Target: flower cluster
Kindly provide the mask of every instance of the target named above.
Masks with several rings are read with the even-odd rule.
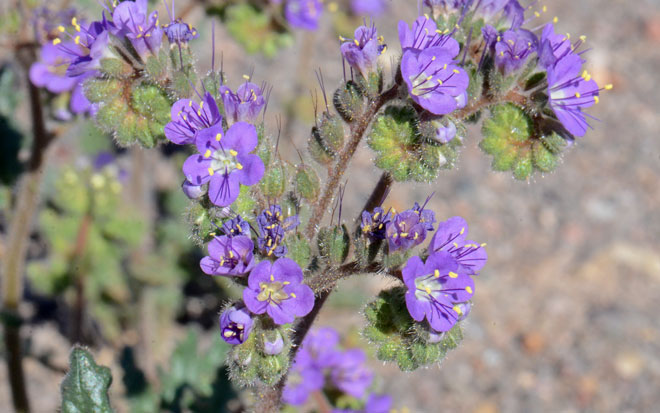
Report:
[[[333,410],[337,412],[352,412],[363,411],[376,413],[389,411],[392,399],[386,395],[368,394],[368,390],[373,383],[373,373],[366,365],[366,354],[360,349],[340,350],[339,345],[339,335],[336,330],[329,327],[324,327],[309,333],[298,352],[283,392],[283,400],[287,403],[298,406],[304,404],[311,393],[330,387],[358,399],[366,399],[364,410],[349,409],[345,410]]]

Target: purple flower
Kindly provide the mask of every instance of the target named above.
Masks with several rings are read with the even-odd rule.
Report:
[[[228,343],[234,345],[242,344],[248,338],[252,328],[253,322],[249,312],[241,303],[240,305],[230,307],[221,314],[220,319],[221,337]]]
[[[447,120],[447,126],[444,126],[441,122],[437,121],[433,121],[433,123],[436,127],[436,132],[433,138],[436,142],[443,144],[448,143],[453,140],[457,133],[457,129],[453,121]]]
[[[324,376],[322,371],[313,367],[299,363],[299,357],[297,357],[287,377],[287,382],[283,390],[282,397],[285,402],[292,405],[299,406],[305,403],[312,392],[322,389],[324,384]]]
[[[405,295],[406,305],[411,316],[414,320],[421,322],[426,318],[431,328],[437,332],[449,331],[461,317],[463,310],[458,304],[468,301],[472,297],[474,290],[474,283],[470,276],[460,270],[459,265],[449,252],[442,251],[431,254],[424,263],[418,256],[414,256],[409,259],[402,271],[403,279],[408,290]]]
[[[365,392],[372,382],[373,378],[373,374],[368,368],[365,363],[366,359],[366,354],[360,349],[351,349],[342,353],[338,361],[332,366],[331,373],[331,379],[336,387],[345,393],[357,398],[362,398]]]
[[[257,218],[257,222],[260,232],[260,236],[258,239],[258,246],[263,255],[270,256],[280,257],[285,256],[288,250],[286,246],[282,244],[285,233],[294,229],[300,224],[298,216],[296,215],[284,219],[280,205],[271,205],[268,209],[264,210]]]
[[[335,329],[328,327],[323,327],[309,333],[305,338],[296,359],[299,360],[301,365],[312,366],[319,369],[335,366],[343,354],[336,348],[339,342],[339,335]]]
[[[402,58],[401,67],[402,76],[408,87],[409,93],[414,102],[435,115],[441,115],[450,113],[456,109],[465,105],[466,101],[466,92],[470,79],[463,69],[454,64],[453,56],[444,47],[432,47],[418,53],[411,50],[405,51]]]
[[[429,209],[424,209],[424,208],[430,199],[432,195],[427,198],[424,204],[420,206],[416,201],[412,210],[412,211],[419,215],[419,224],[423,225],[426,231],[434,231],[434,225],[433,225],[436,221],[434,212]]]
[[[399,38],[404,55],[408,50],[422,51],[426,49],[439,47],[445,49],[447,55],[449,55],[449,59],[452,59],[459,54],[460,48],[458,42],[454,39],[448,33],[444,34],[438,33],[437,24],[426,15],[417,18],[413,24],[411,29],[405,21],[399,21],[398,26]]]
[[[376,17],[381,14],[386,10],[387,6],[384,0],[351,0],[350,6],[353,13],[357,15],[368,15],[366,16]]]
[[[483,267],[487,260],[487,255],[485,249],[485,244],[480,244],[473,241],[466,241],[466,237],[468,232],[468,226],[466,222],[462,217],[456,216],[440,224],[429,245],[429,252],[438,252],[442,251],[447,252],[452,255],[457,262],[461,271],[471,275],[476,275]]]
[[[563,57],[571,53],[573,49],[571,42],[567,36],[555,33],[554,26],[552,23],[548,23],[544,28],[541,35],[539,43],[539,50],[538,52],[540,65],[546,70],[555,65],[556,62]]]
[[[73,35],[73,45],[68,42],[62,44],[60,38],[53,40],[53,44],[60,44],[60,46],[69,56],[70,64],[67,69],[67,76],[74,77],[91,72],[95,74],[97,70],[101,67],[100,63],[103,58],[112,56],[108,47],[109,37],[106,27],[108,24],[105,20],[102,22],[94,21],[86,28],[78,23],[74,17],[72,23],[76,31]],[[61,32],[64,27],[60,27]]]
[[[249,237],[250,226],[248,222],[242,219],[241,215],[237,215],[235,218],[225,221],[222,226],[221,229],[227,237],[232,237],[240,235],[248,235]]]
[[[265,354],[272,355],[276,355],[281,353],[284,347],[284,341],[280,332],[275,329],[275,338],[270,341],[268,337],[264,337],[264,348],[263,350]]]
[[[497,41],[494,46],[495,50],[495,64],[505,75],[520,69],[525,63],[528,57],[537,50],[538,41],[536,37],[531,31],[521,29],[515,30],[507,30],[502,35],[497,37]]]
[[[322,10],[322,3],[318,0],[287,0],[284,9],[286,19],[292,27],[313,31],[318,28],[318,23]]]
[[[393,252],[400,249],[404,251],[422,243],[426,237],[426,224],[420,221],[420,214],[412,210],[408,210],[401,213],[394,215],[390,222],[387,224],[386,235],[389,242],[389,251]]]
[[[199,35],[198,31],[189,24],[183,22],[179,19],[171,22],[163,28],[166,35],[170,44],[177,44],[186,43],[193,39],[197,39]]]
[[[41,59],[32,65],[29,73],[31,82],[38,87],[44,87],[49,91],[57,94],[69,91],[81,82],[81,76],[69,77],[65,74],[71,58],[64,48],[75,47],[75,42],[67,42],[59,45],[48,43],[44,44],[41,49]]]
[[[371,27],[361,26],[356,29],[354,34],[355,38],[351,40],[340,37],[343,42],[341,46],[341,52],[343,56],[350,65],[361,73],[363,77],[367,78],[370,73],[377,70],[378,57],[386,50],[386,45],[382,44],[384,40],[377,33],[376,27],[373,23]]]
[[[256,314],[267,313],[276,324],[285,324],[292,323],[296,317],[306,316],[312,309],[314,305],[314,293],[308,285],[301,284],[303,280],[303,272],[296,262],[287,258],[279,258],[275,262],[265,261],[260,262],[251,272],[248,279],[248,287],[244,289],[243,294],[244,301],[249,310]]]
[[[247,81],[239,86],[235,94],[229,87],[222,85],[219,90],[223,101],[225,114],[227,118],[227,122],[230,124],[241,121],[251,123],[255,123],[266,102],[261,88],[255,84]]]
[[[202,185],[195,185],[188,181],[189,180],[184,180],[181,187],[182,190],[187,197],[192,200],[201,198],[202,196],[206,194],[206,188]]]
[[[249,153],[254,150],[258,142],[257,133],[254,126],[243,122],[238,122],[231,126],[225,134],[220,123],[197,133],[196,143],[199,153],[191,156],[184,162],[183,171],[187,180],[196,186],[209,182],[208,194],[212,203],[219,206],[229,206],[235,201],[239,194],[240,184],[248,186],[256,184],[262,177],[264,173],[264,165],[259,156]]]
[[[501,12],[505,24],[510,24],[512,29],[517,29],[524,23],[524,8],[519,4],[518,0],[482,0],[477,3],[478,5],[475,10],[487,20],[491,19],[496,15]]]
[[[171,109],[171,121],[165,126],[164,131],[166,137],[172,142],[179,145],[188,144],[194,144],[197,136],[199,132],[210,127],[221,124],[222,118],[215,100],[209,92],[206,92],[203,98],[199,104],[190,99],[181,99],[174,103]]]
[[[219,236],[210,241],[208,245],[209,256],[204,257],[200,262],[200,266],[203,272],[210,275],[239,276],[246,274],[255,266],[253,255],[254,243],[246,236],[240,235],[235,237]]]
[[[586,120],[586,114],[581,111],[597,103],[600,90],[596,82],[591,77],[586,70],[581,73],[582,59],[576,54],[570,54],[557,61],[555,65],[548,69],[548,85],[549,103],[555,114],[566,130],[575,136],[583,137],[590,126]]]
[[[156,53],[161,46],[163,31],[158,24],[158,13],[155,11],[150,14],[148,12],[148,4],[147,0],[135,0],[134,2],[130,1],[123,1],[113,11],[112,18],[114,27],[113,32],[116,36],[128,38],[138,54],[142,56],[149,52]]]
[[[361,221],[361,229],[364,235],[365,234],[373,241],[386,238],[386,228],[391,219],[391,214],[388,210],[386,214],[381,207],[376,207],[372,213],[365,211],[362,212]]]
[[[71,93],[70,102],[69,108],[72,113],[77,114],[90,112],[93,115],[94,108],[90,101],[86,97],[84,94],[83,85],[83,80],[93,75],[92,71],[80,76],[80,81],[74,88]]]

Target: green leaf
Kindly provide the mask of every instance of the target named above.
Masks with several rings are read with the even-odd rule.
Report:
[[[112,381],[112,377],[109,368],[102,366],[98,366],[89,352],[80,347],[75,347],[71,353],[69,361],[70,369],[61,385],[62,404],[60,409],[64,413],[87,413],[91,412],[98,413],[112,412],[108,395],[108,390]]]

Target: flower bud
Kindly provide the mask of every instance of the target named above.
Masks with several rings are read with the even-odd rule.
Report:
[[[268,198],[273,199],[279,198],[284,192],[286,188],[286,174],[283,166],[279,161],[275,161],[265,173],[259,184],[263,194]]]
[[[339,87],[335,92],[333,98],[333,103],[337,111],[346,122],[350,122],[361,115],[364,110],[365,102],[364,98],[357,84],[352,81],[348,81],[347,83]]]
[[[296,188],[301,197],[308,201],[313,201],[318,197],[320,190],[320,180],[313,168],[305,165],[299,165],[295,174],[295,182]]]
[[[264,332],[263,343],[263,352],[268,355],[277,355],[281,353],[284,347],[284,341],[281,334],[278,330],[273,330],[268,332]]]
[[[308,149],[313,159],[322,165],[327,165],[331,163],[336,154],[332,149],[328,147],[323,138],[321,132],[319,128],[315,126],[312,128],[310,140],[309,138],[308,143]]]
[[[240,303],[225,310],[220,317],[220,326],[222,338],[229,344],[236,345],[244,343],[248,338],[252,329],[253,321],[249,311]]]
[[[105,75],[111,78],[124,78],[130,76],[133,72],[133,68],[125,60],[117,58],[104,58],[100,60],[100,71]]]
[[[331,266],[342,264],[347,257],[350,247],[350,239],[345,225],[339,226],[321,228],[317,237],[318,246],[321,257]]]

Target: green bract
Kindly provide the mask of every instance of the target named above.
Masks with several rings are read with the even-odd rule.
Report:
[[[554,132],[546,136],[537,136],[531,119],[522,109],[512,104],[501,104],[491,109],[491,117],[484,121],[482,131],[484,137],[479,146],[485,152],[494,156],[492,163],[493,170],[500,171],[512,171],[515,178],[521,180],[525,180],[529,178],[535,169],[542,172],[549,172],[555,169],[559,161],[562,150],[566,147],[566,141]]]
[[[69,365],[70,369],[61,385],[62,404],[60,409],[64,413],[86,413],[90,412],[103,413],[110,413],[113,411],[107,393],[112,381],[111,373],[109,367],[98,366],[89,352],[80,347],[75,347],[72,351],[69,358]]]

